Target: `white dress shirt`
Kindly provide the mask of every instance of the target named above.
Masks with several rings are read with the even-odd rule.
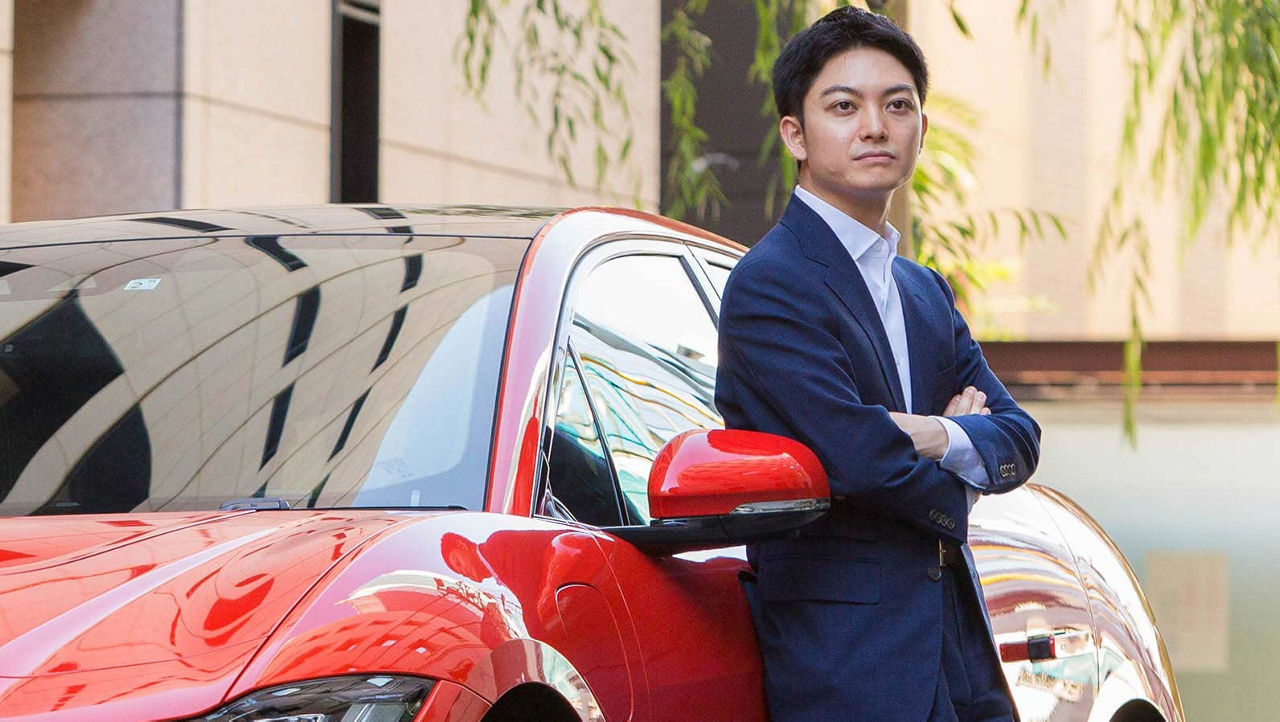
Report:
[[[899,232],[886,222],[889,239],[883,237],[812,193],[797,184],[794,194],[824,220],[853,259],[872,297],[890,344],[907,411],[911,411],[912,397],[908,343],[900,295],[892,270],[893,261],[898,256]],[[939,464],[970,486],[969,502],[970,508],[981,490],[988,487],[990,478],[980,456],[963,428],[946,417],[934,416],[942,425],[948,437],[948,448]]]

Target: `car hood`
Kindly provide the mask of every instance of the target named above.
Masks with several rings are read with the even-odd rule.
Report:
[[[333,564],[374,535],[417,514],[356,510],[345,510],[29,517],[0,520],[0,717],[58,708],[58,698],[74,687],[100,686],[124,697],[146,687],[173,685],[173,695],[200,696],[217,701],[284,616]],[[31,709],[14,709],[15,699]]]

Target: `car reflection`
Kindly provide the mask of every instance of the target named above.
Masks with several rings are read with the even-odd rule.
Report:
[[[0,321],[0,420],[7,442],[0,446],[0,515],[212,509],[234,498],[279,497],[294,505],[480,505],[480,489],[448,481],[482,470],[491,420],[477,415],[465,424],[423,410],[429,405],[482,410],[493,405],[471,397],[493,396],[511,281],[525,243],[498,239],[326,237],[235,236],[144,244],[89,248],[35,265],[20,262],[40,250],[7,252],[5,315]],[[439,424],[436,448],[380,453],[406,425]]]
[[[1093,615],[1066,541],[1039,499],[1037,487],[1004,495],[987,495],[975,507],[971,523],[970,544],[981,578],[995,640],[1004,658],[1003,669],[1023,720],[1027,721],[1086,719],[1093,705],[1098,676],[1096,648],[1092,641]],[[1059,658],[1028,659],[1026,654],[1008,653],[1013,650],[1025,651],[1030,639],[1052,634],[1069,635],[1084,642],[1058,649]]]

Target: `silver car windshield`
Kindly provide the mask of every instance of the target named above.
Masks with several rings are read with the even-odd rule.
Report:
[[[507,238],[407,237],[389,235],[209,237],[51,245],[0,250],[0,515],[181,511],[226,508],[482,507],[499,373],[515,275],[529,240]]]

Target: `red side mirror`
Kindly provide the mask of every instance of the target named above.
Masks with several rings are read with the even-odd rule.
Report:
[[[664,446],[651,468],[648,487],[650,514],[653,519],[675,519],[823,510],[829,505],[829,492],[826,474],[816,456],[804,445],[791,439],[766,433],[737,430],[692,430],[675,437]]]

